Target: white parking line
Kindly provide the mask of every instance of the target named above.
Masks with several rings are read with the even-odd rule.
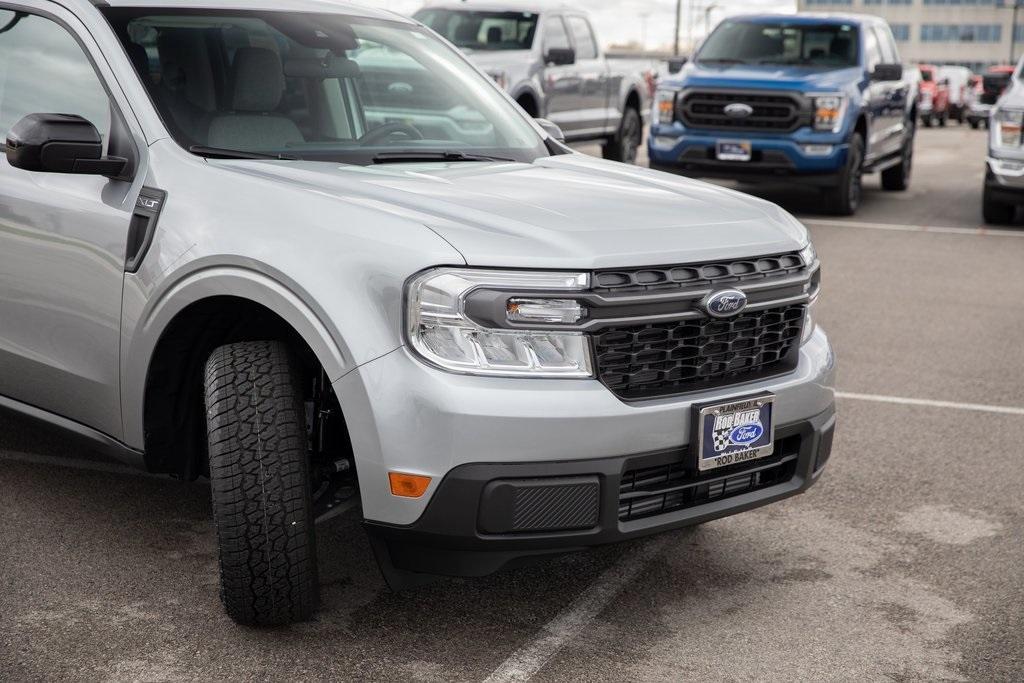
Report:
[[[541,670],[546,663],[584,630],[632,580],[650,564],[662,551],[670,539],[663,535],[645,542],[636,552],[625,555],[609,568],[569,605],[543,627],[536,637],[512,654],[485,679],[485,683],[500,683],[528,681]]]
[[[982,227],[967,228],[963,227],[934,226],[920,225],[833,220],[812,218],[800,219],[808,225],[826,227],[866,229],[892,231],[983,236],[1024,237],[1024,228],[1019,230],[993,229]]]
[[[836,391],[836,398],[896,404],[942,408],[1024,416],[1024,408],[1011,406],[1003,406],[923,399]]]

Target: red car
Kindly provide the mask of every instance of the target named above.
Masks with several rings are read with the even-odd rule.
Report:
[[[918,112],[925,127],[930,127],[936,122],[941,126],[945,126],[949,117],[949,110],[950,106],[948,80],[937,78],[937,70],[935,66],[921,64],[919,68],[921,75],[919,86]]]

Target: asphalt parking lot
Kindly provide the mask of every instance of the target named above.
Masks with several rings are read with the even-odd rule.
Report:
[[[882,193],[874,176],[866,181],[865,207],[854,219],[820,216],[818,203],[786,186],[757,190],[807,221],[825,268],[821,317],[839,354],[839,427],[829,471],[808,494],[766,508],[632,544],[610,547],[479,580],[444,580],[415,592],[389,593],[378,574],[354,512],[320,528],[324,608],[318,622],[264,632],[235,626],[218,602],[215,545],[207,486],[127,473],[46,430],[3,416],[0,422],[0,680],[495,680],[1020,680],[1024,669],[1024,450],[1024,276],[1024,226],[997,231],[979,229],[985,133],[957,127],[919,132],[914,183],[907,194]]]

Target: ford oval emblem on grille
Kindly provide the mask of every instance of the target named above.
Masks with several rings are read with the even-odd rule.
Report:
[[[734,118],[746,118],[753,114],[753,109],[750,105],[743,103],[732,103],[724,107],[724,113],[728,116]]]
[[[737,315],[747,306],[747,296],[743,291],[729,289],[715,292],[708,296],[703,302],[703,306],[707,313],[713,317],[720,318],[725,318]]]

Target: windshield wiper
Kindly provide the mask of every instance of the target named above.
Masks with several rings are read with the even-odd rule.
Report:
[[[286,160],[297,160],[297,157],[283,154],[253,152],[198,145],[193,145],[188,148],[188,152],[209,158],[232,159],[263,159]]]
[[[704,58],[698,60],[698,63],[732,64],[745,64],[749,63],[745,60],[732,58]]]
[[[373,157],[372,162],[377,164],[424,161],[446,161],[463,162],[490,161],[515,162],[515,159],[504,157],[488,155],[466,153],[458,151],[404,151],[402,152],[382,152]]]

